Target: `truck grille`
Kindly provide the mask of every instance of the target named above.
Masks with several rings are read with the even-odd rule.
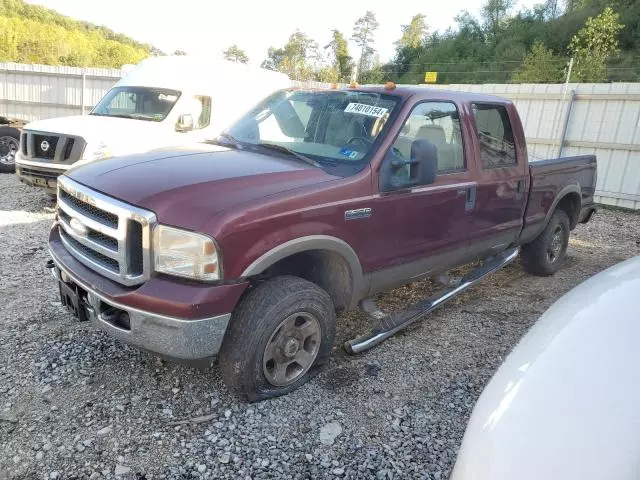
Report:
[[[24,130],[21,136],[21,141],[20,145],[22,156],[31,160],[47,160],[51,163],[59,163],[68,165],[72,164],[81,158],[86,145],[85,140],[80,137],[65,135],[52,135],[47,132],[43,132]]]
[[[58,141],[58,137],[54,136],[34,135],[35,151],[35,156],[39,158],[52,159],[55,157],[56,149]]]
[[[157,219],[153,213],[124,203],[83,186],[65,176],[60,176],[58,180],[58,220],[60,236],[67,250],[80,262],[108,278],[125,285],[138,285],[149,278],[151,269],[151,258],[150,245],[151,231]]]

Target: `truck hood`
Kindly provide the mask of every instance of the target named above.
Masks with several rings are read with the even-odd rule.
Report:
[[[135,137],[139,141],[145,138],[145,134],[157,134],[160,126],[157,122],[123,118],[92,115],[80,115],[76,116],[60,117],[34,121],[27,124],[24,129],[59,135],[66,135],[79,136],[90,142],[99,140],[108,144],[113,143],[118,144],[122,143],[122,139]]]
[[[189,146],[170,148],[94,162],[68,170],[66,175],[90,188],[126,202],[154,212],[161,223],[197,230],[211,217],[234,206],[293,189],[339,179],[321,169],[284,158],[199,143],[197,147]]]

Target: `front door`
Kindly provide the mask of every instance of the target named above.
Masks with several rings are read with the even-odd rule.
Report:
[[[420,139],[427,140],[436,147],[438,158],[438,168],[435,182],[431,184],[379,193],[372,204],[372,231],[366,250],[366,256],[374,267],[371,288],[371,294],[405,283],[408,278],[418,279],[458,264],[467,257],[470,217],[475,201],[475,184],[471,179],[466,163],[458,110],[454,103],[439,101],[426,101],[415,105],[388,154],[404,159],[410,159],[412,142]]]

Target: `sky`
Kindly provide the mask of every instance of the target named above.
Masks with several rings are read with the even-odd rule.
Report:
[[[297,28],[318,42],[321,47],[329,43],[332,29],[337,28],[350,38],[355,21],[369,9],[375,13],[380,25],[375,35],[375,46],[383,62],[392,58],[394,51],[393,42],[401,37],[401,25],[408,24],[412,16],[419,13],[425,14],[430,31],[443,30],[455,24],[454,17],[464,8],[476,16],[485,0],[370,0],[365,2],[342,0],[233,0],[229,1],[203,0],[185,0],[164,3],[157,0],[26,0],[31,3],[49,7],[67,16],[101,25],[145,43],[149,43],[169,53],[179,49],[193,55],[221,55],[222,50],[235,43],[247,52],[251,63],[259,64],[265,59],[269,46],[280,47],[285,44],[289,35]],[[516,8],[531,7],[543,0],[519,0]],[[351,56],[358,58],[357,47],[351,43]]]

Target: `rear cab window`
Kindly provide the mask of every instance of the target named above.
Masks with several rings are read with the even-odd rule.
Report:
[[[517,161],[513,130],[505,105],[486,103],[472,103],[472,109],[476,124],[481,161],[484,169],[489,169],[509,167],[516,165]]]

